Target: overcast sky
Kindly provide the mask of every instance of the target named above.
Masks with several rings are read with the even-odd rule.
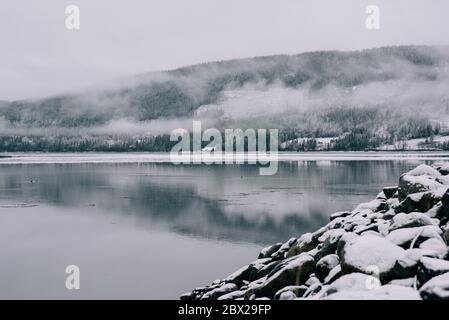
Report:
[[[124,0],[120,1],[102,0],[0,0],[0,99],[8,100],[37,97],[80,90],[96,84],[144,72],[169,69],[201,62],[284,53],[291,54],[317,50],[338,49],[345,50],[404,44],[426,44],[449,45],[449,0],[340,0]],[[71,4],[79,5],[81,15],[81,30],[70,31],[65,28],[65,7]],[[378,5],[380,9],[380,30],[376,31],[365,29],[366,9],[370,4]]]

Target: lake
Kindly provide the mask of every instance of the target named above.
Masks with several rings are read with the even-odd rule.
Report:
[[[449,158],[447,153],[323,153],[283,154],[280,158],[278,173],[272,176],[260,176],[257,165],[174,165],[167,162],[167,155],[161,154],[18,154],[0,158],[0,299],[27,298],[52,299],[177,299],[180,294],[223,277],[255,259],[263,246],[316,230],[327,222],[331,213],[343,210],[351,210],[359,203],[373,199],[383,186],[397,185],[399,175],[420,164]],[[80,267],[80,290],[67,290],[65,268],[73,264]]]

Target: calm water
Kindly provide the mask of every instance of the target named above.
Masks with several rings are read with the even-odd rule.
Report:
[[[111,298],[176,299],[181,293],[223,277],[256,258],[260,248],[268,243],[281,241],[318,228],[328,221],[328,216],[333,212],[352,208],[360,202],[371,200],[385,185],[396,185],[400,174],[428,160],[335,160],[323,159],[300,161],[286,160],[280,163],[278,173],[273,176],[260,176],[257,167],[252,165],[212,166],[176,166],[166,163],[127,163],[118,159],[114,164],[114,155],[107,156],[111,161],[89,163],[48,160],[48,156],[36,155],[37,159],[47,161],[0,161],[0,298]],[[79,265],[81,272],[81,289],[69,291],[65,287],[65,267],[72,264]]]

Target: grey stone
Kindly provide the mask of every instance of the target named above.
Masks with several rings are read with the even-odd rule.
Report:
[[[335,268],[339,263],[339,259],[338,255],[334,254],[330,254],[322,258],[317,262],[316,267],[316,275],[318,279],[322,282],[324,281],[329,274],[331,270]]]
[[[420,294],[423,299],[440,300],[449,300],[449,273],[445,273],[441,275],[433,278],[424,284],[420,289]]]
[[[439,259],[424,257],[419,260],[417,276],[420,284],[423,284],[430,280],[430,279],[445,273],[449,272],[449,261]]]
[[[276,244],[263,248],[260,253],[258,257],[258,259],[267,258],[271,257],[272,254],[279,250],[282,245],[282,243],[276,243]]]
[[[383,192],[385,195],[387,199],[389,199],[393,197],[396,193],[398,191],[398,187],[396,186],[392,186],[388,187],[384,187],[383,189]]]
[[[201,298],[201,300],[215,300],[219,297],[234,291],[237,291],[238,289],[237,285],[236,285],[232,283],[229,283],[222,286],[205,293]]]
[[[315,270],[315,260],[309,255],[303,254],[296,257],[281,269],[267,278],[266,281],[259,286],[255,288],[254,293],[257,297],[267,297],[272,298],[278,290],[289,285],[303,285],[306,281]]]

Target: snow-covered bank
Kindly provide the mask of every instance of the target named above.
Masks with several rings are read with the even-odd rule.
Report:
[[[338,212],[332,215],[328,224],[312,233],[304,234],[298,238],[292,238],[284,243],[278,243],[263,249],[255,261],[243,267],[223,280],[215,280],[211,285],[195,289],[181,296],[182,300],[213,299],[225,300],[230,299],[378,299],[449,299],[449,163],[439,163],[432,166],[421,165],[400,177],[398,186],[384,188],[374,200],[359,205],[352,211]]]
[[[41,153],[28,152],[24,153],[6,153],[0,154],[0,164],[55,164],[94,163],[171,163],[170,153],[134,152],[98,152],[58,153]],[[279,152],[278,154],[270,153],[269,161],[373,161],[402,160],[436,161],[449,161],[449,152],[390,152],[379,152],[375,151],[369,152],[326,152]],[[229,153],[224,156],[233,159],[239,159],[247,161],[255,158],[258,154],[244,153]],[[197,153],[192,157],[201,157],[201,154]],[[206,157],[210,154],[206,152]]]

